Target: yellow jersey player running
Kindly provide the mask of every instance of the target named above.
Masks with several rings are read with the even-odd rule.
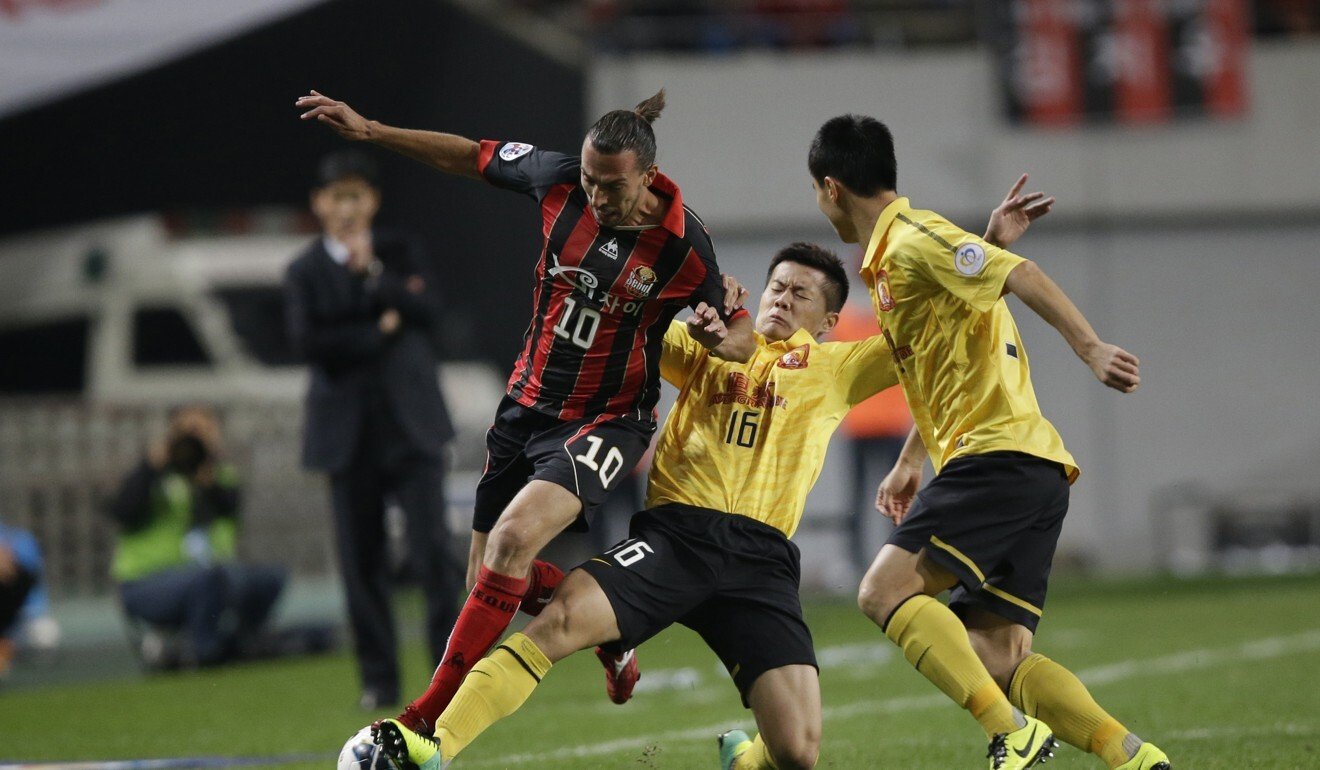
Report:
[[[660,439],[649,481],[648,508],[632,519],[629,538],[570,572],[540,616],[477,664],[438,721],[433,739],[392,720],[377,724],[377,742],[404,767],[443,768],[488,726],[519,708],[554,663],[574,652],[599,645],[614,653],[630,650],[676,622],[696,630],[721,659],[762,731],[753,741],[740,730],[720,735],[721,768],[813,768],[819,751],[821,705],[814,649],[799,603],[799,553],[791,538],[801,518],[807,495],[820,472],[830,437],[849,408],[897,382],[882,337],[854,342],[818,342],[836,323],[848,291],[847,273],[837,257],[819,246],[799,243],[784,248],[772,259],[756,322],[756,351],[747,363],[729,363],[709,355],[686,324],[673,322],[664,337],[660,373],[680,391]],[[992,216],[988,237],[1010,243],[1051,203],[1039,194],[1018,197],[1015,188]]]
[[[808,156],[819,207],[846,243],[867,243],[862,269],[892,361],[916,423],[899,462],[878,490],[877,506],[898,525],[863,579],[858,605],[898,645],[917,670],[977,719],[990,739],[991,770],[1029,768],[1051,756],[1054,735],[1122,770],[1169,770],[1169,758],[1106,713],[1071,672],[1032,650],[1033,636],[1041,616],[1052,559],[1078,468],[1053,426],[1041,414],[1031,384],[1026,351],[1002,295],[1010,292],[1059,331],[1103,384],[1128,394],[1139,386],[1138,358],[1100,339],[1074,304],[1035,264],[965,232],[931,211],[917,210],[896,193],[896,160],[890,130],[874,118],[846,115],[829,120],[817,131]],[[917,494],[927,449],[938,475]],[[933,597],[952,588],[948,607]]]

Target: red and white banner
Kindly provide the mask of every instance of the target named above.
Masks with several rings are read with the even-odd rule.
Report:
[[[1000,48],[1003,86],[1010,116],[1021,123],[1065,127],[1086,122],[1159,123],[1186,116],[1233,116],[1246,111],[1245,62],[1250,39],[1249,0],[1008,0],[994,5],[999,10],[988,37]]]
[[[156,66],[326,0],[0,0],[0,116],[59,98],[68,93]]]

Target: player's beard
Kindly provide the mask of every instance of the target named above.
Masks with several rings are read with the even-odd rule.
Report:
[[[641,196],[630,201],[626,202],[627,208],[621,206],[617,208],[608,208],[593,212],[597,220],[601,225],[609,227],[620,227],[634,214]]]

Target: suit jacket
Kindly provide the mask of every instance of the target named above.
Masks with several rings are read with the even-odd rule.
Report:
[[[358,276],[333,260],[319,237],[289,264],[284,283],[286,325],[294,348],[308,363],[312,374],[306,400],[303,458],[305,467],[333,472],[345,469],[354,461],[373,399],[383,401],[413,451],[438,456],[454,432],[438,384],[438,359],[433,345],[440,307],[432,286],[421,292],[408,290],[408,278],[421,275],[422,252],[415,242],[390,232],[373,230],[373,250],[384,269],[376,276]],[[397,309],[404,320],[399,330],[388,337],[378,329],[379,316],[388,308]]]

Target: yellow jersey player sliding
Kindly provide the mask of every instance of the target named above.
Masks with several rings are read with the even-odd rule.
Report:
[[[836,323],[848,291],[847,273],[836,255],[818,246],[800,243],[785,248],[772,258],[756,321],[756,351],[746,364],[714,359],[693,337],[687,327],[719,321],[713,315],[672,323],[664,338],[660,372],[680,392],[659,441],[649,483],[648,508],[632,518],[629,538],[571,571],[548,606],[520,633],[513,634],[476,665],[438,721],[433,737],[420,734],[393,719],[376,723],[376,741],[402,767],[436,770],[447,765],[487,727],[517,710],[555,663],[574,652],[599,645],[617,652],[631,650],[675,622],[696,630],[722,661],[762,730],[753,741],[738,730],[720,737],[722,768],[811,768],[816,763],[821,731],[821,709],[816,660],[799,601],[799,552],[789,540],[800,522],[808,492],[820,473],[830,436],[851,407],[898,381],[882,336],[855,342],[819,342]],[[1052,202],[1037,194],[1017,196],[1018,184],[994,213],[986,238],[1007,246]]]

